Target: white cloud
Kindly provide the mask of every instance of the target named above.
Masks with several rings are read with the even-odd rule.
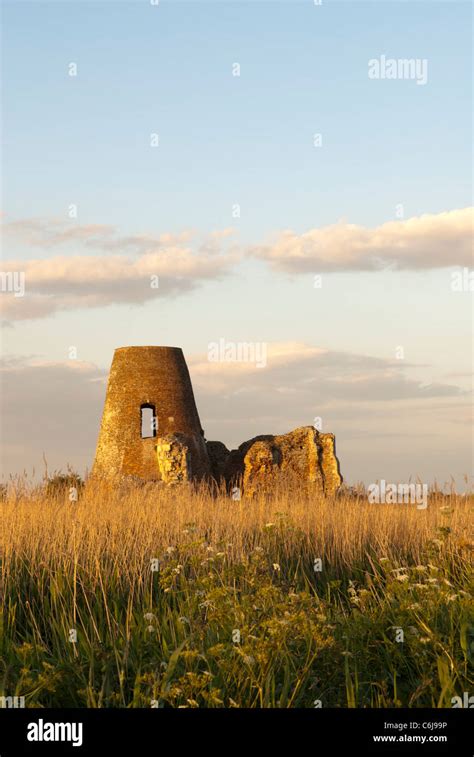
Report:
[[[452,266],[468,266],[472,264],[473,207],[436,214],[427,214],[404,221],[391,221],[372,229],[341,221],[336,224],[310,230],[302,234],[297,234],[289,230],[283,232],[271,243],[250,247],[249,254],[267,261],[278,269],[293,273],[333,271],[368,271],[393,266],[403,269],[422,269]]]
[[[197,390],[214,398],[217,392],[223,392],[228,397],[242,397],[245,388],[245,397],[241,403],[242,412],[256,412],[268,406],[277,407],[281,402],[281,393],[295,393],[297,397],[291,408],[292,412],[314,407],[315,397],[318,404],[328,405],[332,401],[348,403],[355,401],[371,402],[460,396],[463,392],[456,384],[434,383],[425,385],[407,376],[406,372],[415,366],[396,360],[387,360],[366,355],[328,350],[296,342],[267,344],[267,366],[259,369],[253,362],[209,362],[206,356],[194,356],[189,359],[190,372]],[[302,415],[299,422],[304,423],[305,419]],[[241,417],[238,409],[235,417]]]
[[[211,236],[200,243],[188,244],[192,237],[192,232],[185,231],[178,234],[163,234],[157,237],[139,235],[119,238],[109,226],[84,226],[65,228],[58,223],[48,224],[35,220],[6,224],[7,236],[12,235],[33,246],[48,247],[72,242],[100,248],[108,254],[65,255],[34,259],[5,261],[2,265],[3,272],[25,272],[25,296],[17,297],[12,293],[3,294],[0,300],[1,314],[6,321],[23,320],[46,317],[57,311],[83,308],[100,307],[115,304],[142,304],[154,298],[172,297],[194,289],[207,281],[218,279],[226,274],[238,258],[235,249],[219,247],[220,236]],[[223,236],[229,236],[232,231],[228,230]]]
[[[174,297],[201,286],[206,282],[222,278],[242,259],[242,251],[232,240],[234,229],[214,230],[201,240],[192,229],[176,233],[120,235],[114,227],[98,224],[80,225],[56,220],[27,219],[3,223],[3,235],[14,244],[18,242],[48,251],[48,257],[10,260],[3,263],[3,272],[25,272],[26,295],[16,298],[13,293],[3,293],[0,299],[1,311],[6,322],[42,318],[62,310],[103,307],[114,304],[142,304],[154,298]],[[379,270],[391,265],[401,268],[416,269],[472,265],[472,207],[386,223],[373,229],[343,222],[297,234],[291,231],[282,232],[273,243],[246,248],[247,256],[265,260],[276,270],[293,273]],[[60,246],[72,248],[70,253],[51,256],[49,251]],[[151,277],[159,277],[159,288],[151,287]],[[77,254],[78,244],[87,254]]]

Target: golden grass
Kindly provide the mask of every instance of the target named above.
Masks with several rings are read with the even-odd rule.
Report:
[[[432,495],[425,511],[412,504],[369,504],[364,498],[344,497],[333,499],[316,498],[312,500],[298,491],[280,491],[270,498],[234,501],[222,491],[211,497],[207,487],[183,487],[169,490],[154,486],[115,488],[105,485],[90,485],[77,502],[69,502],[68,493],[46,499],[41,489],[10,499],[2,505],[3,534],[5,549],[5,567],[8,571],[8,554],[25,552],[31,560],[45,561],[53,555],[65,560],[76,559],[93,564],[105,551],[130,568],[156,551],[178,543],[190,526],[206,536],[209,542],[227,541],[232,545],[231,554],[239,558],[259,542],[267,524],[291,523],[292,529],[286,533],[284,546],[291,555],[296,534],[298,550],[304,545],[309,557],[322,556],[333,567],[350,568],[368,555],[418,561],[428,542],[439,537],[441,529],[449,527],[451,535],[450,546],[468,541],[472,533],[472,497]]]
[[[47,495],[42,487],[13,490],[1,504],[3,553],[2,583],[5,612],[0,644],[0,686],[5,696],[24,695],[31,706],[151,706],[249,706],[306,707],[321,699],[326,706],[449,706],[450,698],[468,689],[474,646],[474,626],[469,592],[472,585],[471,497],[430,495],[426,511],[412,504],[370,505],[364,497],[310,498],[301,491],[281,488],[270,498],[235,501],[223,491],[210,493],[206,487],[114,486],[89,483],[74,503],[65,491]],[[404,628],[405,643],[394,644],[393,628]],[[77,643],[68,640],[71,629],[78,631]],[[153,558],[160,562],[159,573],[150,569]],[[313,563],[320,558],[322,570],[315,572]],[[242,638],[236,643],[232,635],[237,628]]]

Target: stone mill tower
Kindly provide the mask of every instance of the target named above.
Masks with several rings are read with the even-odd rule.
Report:
[[[145,480],[158,480],[164,478],[158,462],[163,441],[178,439],[184,442],[187,456],[192,459],[193,476],[200,478],[209,472],[209,463],[204,436],[196,406],[189,373],[182,350],[174,347],[153,346],[122,347],[115,350],[109,377],[105,403],[92,475],[100,477],[135,476]]]

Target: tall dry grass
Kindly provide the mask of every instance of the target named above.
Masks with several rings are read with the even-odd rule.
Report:
[[[4,614],[0,647],[4,696],[26,695],[28,704],[59,706],[237,706],[359,706],[448,706],[452,697],[468,686],[473,653],[471,505],[470,497],[431,495],[426,511],[411,505],[373,505],[362,497],[310,498],[301,491],[282,487],[269,498],[234,501],[222,490],[210,492],[206,487],[114,487],[91,483],[70,503],[67,490],[46,496],[43,487],[13,489],[2,503],[2,582]],[[403,644],[393,641],[396,627],[405,631]],[[159,571],[152,570],[153,559],[159,560]],[[70,641],[71,630],[77,632],[77,641]]]
[[[336,499],[310,498],[298,491],[278,491],[270,498],[234,501],[222,489],[211,497],[207,487],[184,487],[165,489],[155,486],[113,488],[108,485],[89,485],[77,502],[70,502],[67,490],[46,499],[41,488],[14,495],[2,505],[3,533],[5,556],[24,553],[33,561],[62,557],[66,561],[76,559],[88,566],[106,553],[127,565],[136,567],[153,552],[179,542],[190,525],[215,543],[224,540],[232,543],[231,555],[239,557],[258,544],[268,523],[285,521],[292,526],[281,546],[288,555],[303,548],[302,557],[323,556],[332,569],[346,569],[365,561],[369,555],[417,561],[429,541],[438,537],[441,529],[450,528],[450,546],[469,539],[472,532],[472,499],[464,496],[431,495],[429,507],[422,511],[413,504],[369,504],[364,497],[345,496]]]

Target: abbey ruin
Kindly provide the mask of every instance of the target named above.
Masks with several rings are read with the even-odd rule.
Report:
[[[282,435],[261,435],[241,444],[237,450],[230,450],[220,441],[206,441],[197,410],[188,369],[182,350],[174,347],[121,347],[114,352],[92,476],[107,479],[135,478],[144,481],[160,481],[166,484],[213,479],[219,483],[224,482],[230,491],[236,489],[247,497],[270,491],[278,480],[287,479],[324,495],[334,495],[342,484],[333,435],[319,432],[313,426],[304,426]]]

